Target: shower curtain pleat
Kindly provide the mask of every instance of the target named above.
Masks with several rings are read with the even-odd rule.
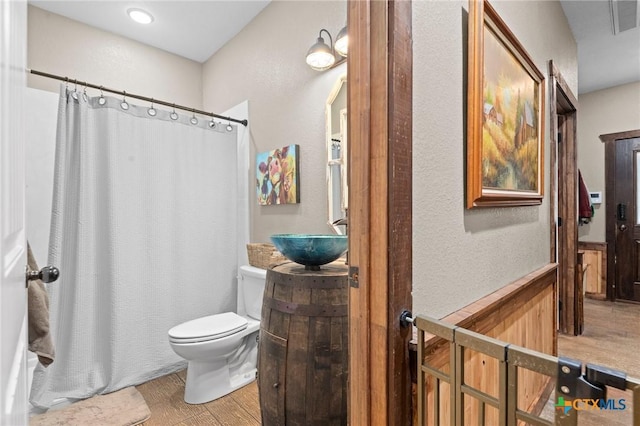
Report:
[[[238,254],[236,247],[238,225],[236,132],[208,128],[205,122],[193,125],[186,116],[174,121],[162,110],[154,118],[146,115],[147,107],[131,105],[127,111],[120,108],[121,99],[105,97],[106,103],[101,105],[98,98],[76,99],[62,85],[59,105],[49,262],[61,269],[61,279],[48,287],[51,303],[51,325],[57,354],[55,362],[47,368],[36,367],[30,399],[34,406],[45,409],[62,399],[81,399],[138,384],[184,367],[186,363],[169,346],[167,332],[173,326],[187,320],[235,309]]]

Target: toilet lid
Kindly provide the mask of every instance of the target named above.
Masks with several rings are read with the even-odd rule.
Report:
[[[246,319],[232,312],[218,314],[200,318],[180,324],[170,329],[168,333],[171,340],[183,343],[190,343],[209,340],[213,340],[234,334],[245,329],[248,323]]]

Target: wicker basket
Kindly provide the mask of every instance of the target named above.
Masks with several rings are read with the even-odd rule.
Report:
[[[288,261],[272,244],[266,243],[247,243],[247,251],[249,263],[252,266],[264,269],[268,269],[269,265]]]

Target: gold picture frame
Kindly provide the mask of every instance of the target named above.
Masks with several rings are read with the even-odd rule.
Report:
[[[487,0],[470,0],[469,7],[467,138],[467,208],[538,205],[542,203],[544,183],[544,106],[545,100],[544,77],[523,47]]]

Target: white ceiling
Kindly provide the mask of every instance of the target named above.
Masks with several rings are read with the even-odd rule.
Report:
[[[614,35],[610,10],[611,4],[610,0],[561,0],[561,4],[578,45],[578,66],[579,94],[632,82],[640,81],[640,26]],[[638,1],[637,10],[640,11],[640,1]],[[639,18],[636,14],[636,24]]]
[[[159,1],[68,1],[28,0],[32,5],[113,33],[118,34],[199,62],[204,62],[254,18],[271,0]],[[578,45],[579,81],[579,94],[640,80],[640,27],[613,35],[609,0],[560,0]],[[140,25],[130,20],[126,13],[129,7],[138,7],[148,11],[156,18],[152,24]]]
[[[137,1],[102,0],[78,1],[29,0],[28,3],[34,6],[107,31],[147,44],[201,63],[205,61],[238,33],[258,14],[268,5],[270,0],[167,1],[163,0]],[[126,13],[129,8],[140,8],[152,14],[154,21],[147,25],[141,25],[131,20]]]

